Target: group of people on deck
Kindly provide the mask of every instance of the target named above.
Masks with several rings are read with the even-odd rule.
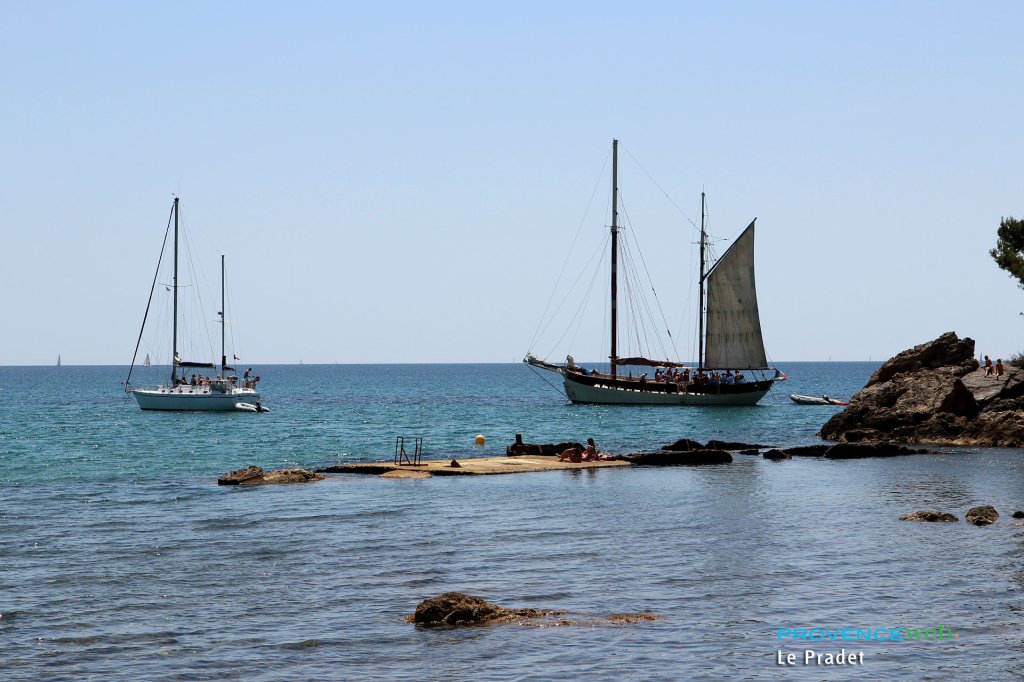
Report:
[[[668,383],[700,385],[710,385],[744,383],[746,380],[744,376],[739,370],[733,371],[727,370],[723,373],[713,371],[706,373],[702,370],[694,371],[691,375],[690,368],[685,368],[681,371],[671,368],[664,370],[657,368],[654,377],[654,381],[660,383]],[[641,382],[647,380],[647,373],[643,373],[640,378]]]
[[[197,375],[193,373],[190,379],[184,375],[175,380],[174,386],[209,387],[212,382],[226,380],[221,374],[217,374],[215,378],[210,376]],[[243,388],[255,388],[255,383],[260,380],[260,376],[252,376],[252,368],[247,368],[243,374]],[[232,387],[236,386],[238,381],[238,377],[233,375],[226,378],[227,383]]]

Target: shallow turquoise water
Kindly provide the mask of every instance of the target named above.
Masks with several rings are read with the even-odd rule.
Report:
[[[437,456],[500,452],[518,431],[530,442],[593,435],[603,447],[617,451],[654,446],[680,437],[737,439],[786,444],[808,442],[833,408],[795,407],[787,392],[849,396],[875,369],[867,363],[799,363],[783,367],[792,380],[761,407],[724,410],[574,407],[520,366],[260,367],[269,414],[144,414],[118,390],[121,368],[0,368],[0,637],[4,679],[530,679],[847,679],[1018,679],[1024,672],[1020,643],[1024,528],[1009,526],[1008,512],[1024,506],[1024,468],[1017,450],[969,450],[888,460],[770,462],[750,456],[720,467],[553,472],[515,476],[394,480],[351,476],[300,487],[221,488],[215,476],[248,463],[314,465],[390,456],[396,434],[423,435]],[[649,611],[662,619],[644,624],[420,630],[402,621],[421,599],[450,589],[479,594],[503,604],[565,609],[584,621],[619,612]],[[773,663],[778,650],[801,652],[806,647],[776,642],[777,628],[939,626],[959,633],[955,641],[815,643],[814,649],[865,651],[864,669],[781,669]],[[956,512],[990,502],[1004,515],[997,526],[919,525],[896,520],[907,511],[935,508]],[[471,444],[478,431],[490,439],[482,451]]]

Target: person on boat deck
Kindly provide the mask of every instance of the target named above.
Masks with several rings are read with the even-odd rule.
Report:
[[[574,445],[562,452],[562,453],[558,461],[563,462],[567,461],[571,462],[578,463],[583,461],[583,453],[584,451],[582,447]]]
[[[642,382],[646,383],[647,381],[647,373],[645,373],[647,372],[641,373],[639,380]]]
[[[745,381],[745,377],[737,370],[735,374],[734,379],[735,383],[741,383]]]
[[[197,382],[196,375],[193,373],[191,376],[190,385],[193,386],[197,386]]]
[[[683,374],[682,378],[684,383],[689,383],[690,377],[690,372],[689,368],[684,368]]]
[[[721,380],[721,384],[734,384],[734,378],[730,370],[726,370],[726,371]]]

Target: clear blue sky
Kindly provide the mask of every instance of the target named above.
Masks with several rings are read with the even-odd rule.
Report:
[[[766,345],[773,360],[880,359],[949,330],[978,339],[978,351],[1001,357],[1024,349],[1024,294],[988,257],[1001,216],[1024,216],[1022,4],[993,2],[467,3],[226,3],[4,2],[0,39],[0,237],[5,263],[0,270],[0,364],[53,364],[126,364],[131,356],[172,194],[178,192],[211,277],[221,251],[230,258],[235,308],[246,362],[512,362],[527,349],[615,136],[691,218],[697,215],[700,189],[708,191],[717,235],[732,238],[757,215],[759,297]],[[672,328],[683,315],[693,236],[689,225],[635,167],[623,164],[621,185]],[[604,234],[607,189],[602,184],[584,231],[596,244]]]

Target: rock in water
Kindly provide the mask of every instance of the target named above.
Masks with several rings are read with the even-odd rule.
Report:
[[[1015,511],[1012,515],[1013,518],[1018,519],[1024,518],[1024,511]]]
[[[477,623],[493,618],[502,611],[501,607],[485,601],[482,597],[468,595],[456,592],[448,592],[421,602],[417,607],[413,616],[413,622],[425,625],[461,625]]]
[[[283,484],[300,483],[323,480],[325,478],[323,474],[299,468],[285,468],[265,474],[263,478],[263,483],[268,484]]]
[[[934,511],[919,511],[910,514],[906,514],[900,517],[900,520],[922,522],[958,522],[958,517],[952,514]]]
[[[251,464],[249,467],[228,473],[218,479],[218,485],[239,485],[250,481],[263,479],[264,473],[262,468]]]
[[[269,484],[280,484],[297,483],[322,480],[325,478],[322,474],[298,468],[287,468],[265,473],[262,468],[254,466],[232,472],[218,479],[218,485],[232,485],[251,486]]]
[[[991,524],[995,522],[999,516],[997,511],[990,505],[985,505],[972,508],[967,512],[966,517],[967,522],[971,523],[978,526]]]
[[[959,339],[955,333],[949,332],[936,339],[898,354],[877,370],[863,389],[852,398],[848,407],[832,416],[818,433],[823,439],[851,442],[890,440],[902,443],[928,443],[993,447],[1024,447],[1024,369],[1009,366],[1005,377],[986,376],[974,356],[974,340],[967,338]]]
[[[448,592],[423,601],[417,607],[410,621],[425,626],[454,625],[470,625],[499,620],[509,622],[518,619],[536,618],[548,615],[560,614],[564,612],[539,609],[506,609],[489,602],[478,596],[472,596],[457,592]]]
[[[772,449],[767,451],[763,455],[763,457],[770,460],[779,461],[792,458],[787,454],[783,451],[778,449]]]
[[[696,451],[666,451],[650,453],[641,453],[633,455],[624,455],[620,458],[638,465],[657,466],[698,465],[731,463],[733,459],[729,452],[722,450],[700,450]]]

